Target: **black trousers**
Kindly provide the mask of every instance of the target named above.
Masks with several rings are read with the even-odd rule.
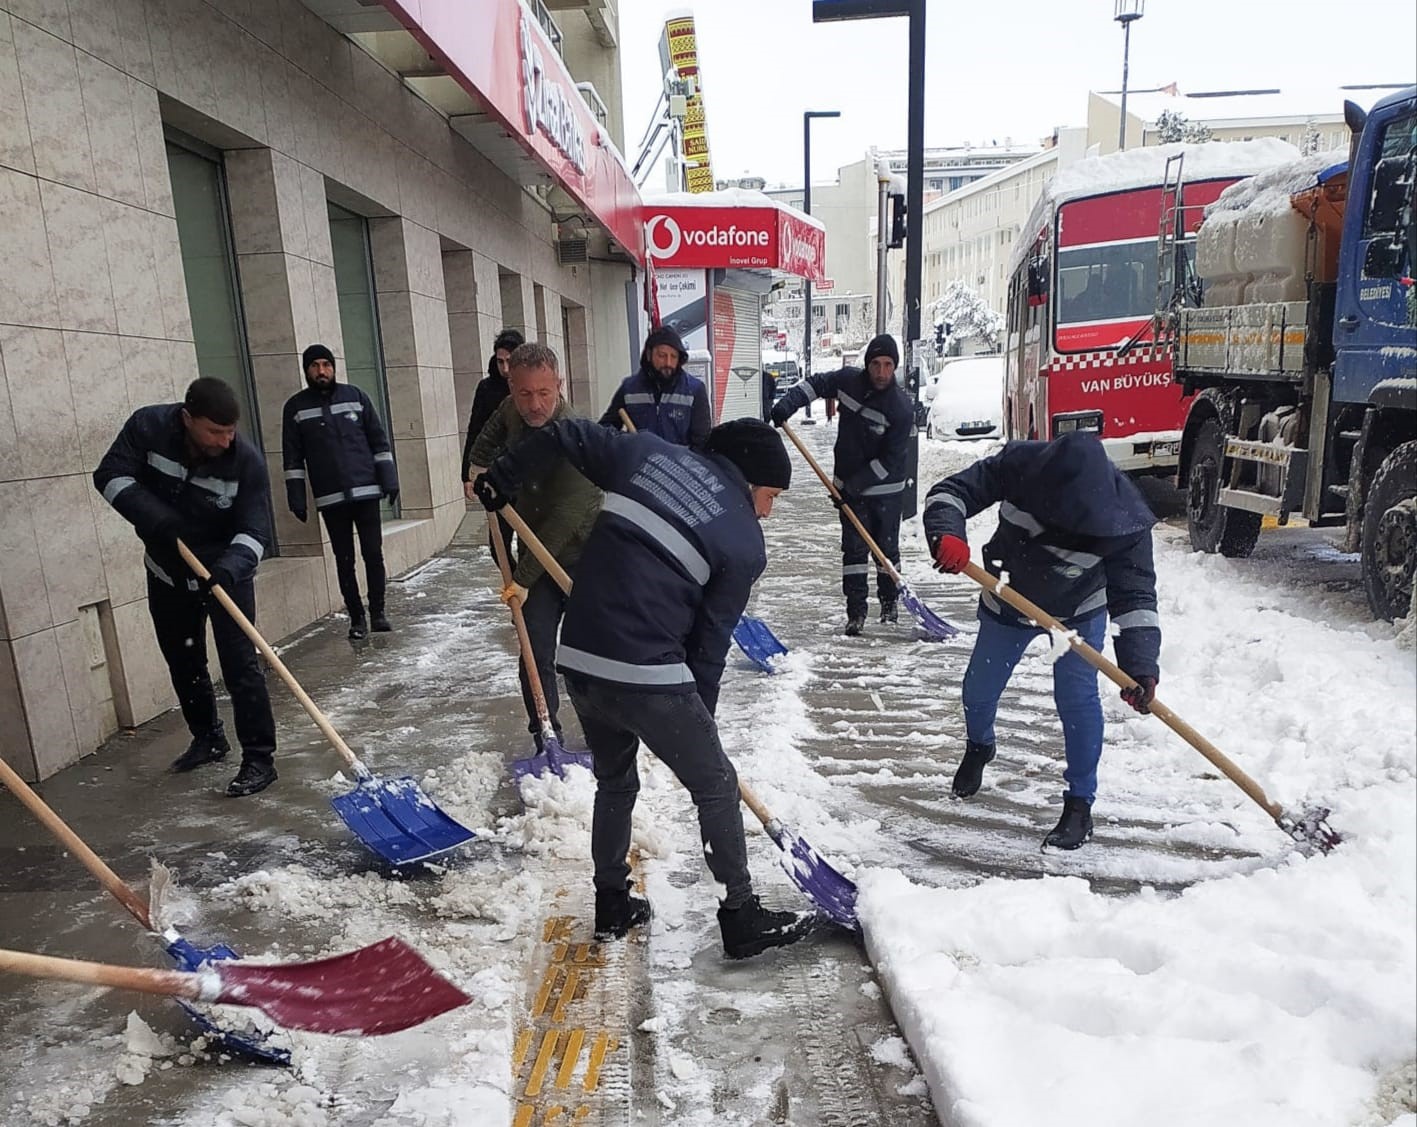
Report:
[[[270,765],[276,746],[274,721],[263,670],[253,643],[219,605],[202,593],[176,588],[148,574],[149,607],[159,647],[164,658],[189,731],[195,739],[223,730],[209,673],[205,627],[209,616],[217,654],[226,688],[231,697],[236,733],[245,762]],[[254,582],[249,580],[226,592],[249,619],[255,620]]]
[[[382,528],[380,502],[377,498],[340,504],[321,510],[335,558],[338,584],[347,609],[352,618],[364,617],[364,609],[355,569],[354,534],[357,529],[367,582],[369,613],[377,615],[384,611],[386,576],[382,547]]]
[[[544,575],[530,587],[522,613],[539,679],[553,730],[559,736],[562,729],[558,718],[559,700],[555,662],[557,638],[567,599],[550,576]],[[528,730],[535,735],[541,731],[524,659],[519,658],[518,664],[520,685],[528,718]]]
[[[876,564],[867,545],[843,512],[840,517],[842,528],[842,591],[846,597],[848,613],[866,613],[869,587],[868,577],[874,565],[876,573],[878,598],[884,605],[897,599],[897,586],[891,575]],[[898,542],[901,519],[902,493],[852,499],[849,505],[883,553],[898,570],[900,559]]]
[[[597,787],[593,813],[591,846],[597,890],[621,890],[627,887],[630,871],[627,859],[631,836],[631,819],[639,788],[637,754],[640,740],[676,774],[697,808],[705,859],[715,879],[725,887],[724,906],[738,908],[752,892],[735,768],[722,749],[714,719],[697,693],[656,693],[615,686],[568,674],[566,685],[591,750]]]

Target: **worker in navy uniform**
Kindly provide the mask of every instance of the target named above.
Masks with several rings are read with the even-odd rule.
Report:
[[[146,550],[148,605],[159,645],[192,740],[171,768],[180,773],[224,758],[230,750],[208,669],[206,626],[209,618],[242,752],[242,764],[225,792],[234,798],[258,793],[275,781],[275,727],[264,675],[253,643],[210,595],[210,584],[219,584],[248,619],[255,620],[254,576],[258,565],[271,544],[269,480],[262,455],[236,431],[240,408],[230,387],[216,378],[198,378],[189,387],[183,402],[142,407],[128,418],[92,477],[103,498],[133,525]],[[210,582],[201,582],[183,562],[176,546],[180,538],[210,572]]]
[[[652,433],[672,443],[698,449],[702,447],[712,425],[712,413],[706,388],[701,380],[684,370],[688,354],[678,333],[665,325],[648,334],[637,371],[621,381],[600,421],[602,425],[618,429],[624,425],[619,411],[624,408],[638,432]]]
[[[797,940],[808,926],[805,916],[766,910],[752,892],[736,774],[720,743],[714,716],[730,635],[767,560],[759,521],[770,514],[775,496],[790,485],[791,466],[780,436],[759,420],[739,419],[712,429],[700,454],[648,433],[622,435],[583,420],[564,419],[531,432],[512,450],[498,458],[475,483],[482,503],[495,512],[547,463],[562,456],[604,493],[603,506],[584,547],[563,624],[557,662],[591,750],[597,784],[592,826],[597,938],[619,937],[650,918],[649,903],[630,894],[627,855],[639,779],[635,758],[641,741],[674,771],[697,807],[705,861],[724,892],[718,916],[725,953],[743,958]]]
[[[1147,712],[1159,679],[1160,632],[1151,539],[1154,517],[1136,486],[1112,464],[1099,438],[1090,431],[1073,431],[1050,442],[1017,441],[929,489],[922,521],[937,569],[961,572],[970,557],[965,521],[998,503],[1000,524],[982,552],[983,567],[1056,618],[1100,652],[1110,616],[1118,666],[1138,683],[1120,694],[1135,710]],[[980,628],[962,688],[967,738],[965,753],[953,779],[954,794],[965,799],[979,791],[984,769],[996,754],[994,723],[1000,697],[1025,649],[1042,631],[1002,600],[984,590],[978,612]],[[1075,850],[1092,836],[1092,812],[1104,732],[1096,670],[1071,649],[1053,664],[1054,700],[1063,728],[1066,755],[1064,809],[1056,828],[1045,837],[1044,846]]]
[[[893,337],[880,334],[869,343],[864,354],[865,369],[850,367],[807,377],[785,393],[772,409],[771,420],[778,426],[817,397],[836,402],[841,411],[834,451],[833,480],[844,504],[850,507],[882,552],[898,568],[898,542],[913,415],[911,400],[894,378],[900,357]],[[863,631],[867,615],[870,567],[870,548],[842,512],[842,590],[846,600],[846,635],[857,636]],[[898,590],[893,576],[877,564],[876,574],[881,623],[898,622]]]
[[[284,406],[282,436],[284,473],[289,509],[302,523],[308,519],[307,485],[327,529],[335,560],[338,583],[350,618],[349,638],[364,639],[370,629],[383,633],[392,629],[385,612],[386,573],[382,549],[382,500],[396,501],[399,490],[397,472],[390,441],[370,398],[361,388],[337,381],[335,359],[329,348],[313,343],[301,356],[307,387],[290,398]],[[356,575],[354,537],[357,530],[368,590],[368,619]]]

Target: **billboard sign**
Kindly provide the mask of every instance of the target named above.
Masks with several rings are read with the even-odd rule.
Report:
[[[642,208],[646,251],[660,268],[705,269],[729,268],[779,270],[817,281],[824,278],[825,231],[816,221],[789,209],[772,206],[692,206],[650,204]]]

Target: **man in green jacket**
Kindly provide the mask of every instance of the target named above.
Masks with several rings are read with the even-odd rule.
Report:
[[[524,438],[528,432],[572,414],[561,395],[557,356],[549,347],[531,341],[515,348],[509,362],[510,393],[491,416],[472,445],[469,461],[473,467],[485,467]],[[517,511],[556,559],[571,573],[600,510],[602,493],[561,457],[537,479],[528,481],[517,497]],[[556,736],[560,736],[555,666],[556,642],[567,598],[530,551],[519,545],[512,585],[501,593],[503,602],[519,599],[543,692]],[[543,751],[539,724],[524,663],[519,663],[522,693],[537,752]]]

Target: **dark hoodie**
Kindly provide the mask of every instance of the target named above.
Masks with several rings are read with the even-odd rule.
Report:
[[[600,421],[602,425],[618,429],[624,426],[619,412],[624,409],[637,430],[656,434],[667,441],[700,450],[712,426],[712,413],[706,389],[702,381],[684,370],[688,355],[681,338],[672,328],[661,326],[648,335],[637,371],[625,379],[616,391]],[[650,363],[651,352],[659,345],[669,345],[677,350],[679,359],[673,375],[666,381]]]
[[[514,350],[525,342],[523,335],[515,329],[504,329],[495,339],[493,352],[488,361],[487,375],[477,386],[469,417],[462,462],[462,479],[467,482],[472,448],[479,434],[498,407],[509,394],[509,383],[498,367],[495,354],[498,349]]]
[[[1002,451],[935,485],[928,494],[922,519],[932,554],[944,535],[966,538],[966,520],[998,502],[1001,522],[982,553],[985,570],[995,575],[1007,572],[1009,585],[1070,627],[1105,608],[1120,633],[1114,642],[1119,666],[1132,676],[1157,676],[1160,643],[1150,529],[1156,520],[1136,486],[1111,463],[1100,440],[1089,431],[1068,432],[1052,442],[1018,441],[1008,443]],[[981,597],[981,612],[1013,625],[1027,625],[1023,617],[987,591]]]

